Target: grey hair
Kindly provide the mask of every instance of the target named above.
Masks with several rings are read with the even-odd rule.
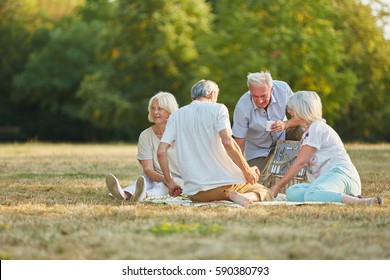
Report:
[[[262,72],[264,71],[253,73],[249,73],[247,77],[247,84],[248,88],[251,86],[258,86],[262,87],[266,85],[270,88],[273,86],[273,80],[271,75],[269,71],[267,70],[266,72]]]
[[[295,114],[300,118],[310,123],[315,122],[313,121],[319,120],[326,121],[322,117],[322,103],[320,98],[316,92],[312,91],[298,91],[290,96],[288,99],[287,105],[290,109],[294,110]]]
[[[217,94],[219,93],[219,89],[218,85],[214,82],[210,80],[203,80],[205,79],[201,80],[195,84],[193,86],[191,89],[191,98],[194,100],[203,97],[209,98],[211,93],[213,92]]]
[[[177,102],[175,98],[172,94],[168,92],[163,92],[161,91],[156,94],[149,100],[148,111],[148,119],[150,122],[154,122],[153,121],[151,117],[151,110],[153,102],[157,101],[160,107],[165,110],[170,114],[177,110],[178,110],[179,107]]]

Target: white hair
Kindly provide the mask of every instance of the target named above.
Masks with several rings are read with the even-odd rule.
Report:
[[[313,91],[298,91],[290,96],[288,99],[287,105],[290,109],[294,110],[295,114],[300,118],[310,123],[315,122],[313,121],[319,120],[326,121],[322,117],[322,105],[321,100],[317,93]]]
[[[179,108],[178,104],[175,98],[172,94],[168,92],[163,92],[161,91],[156,94],[149,100],[148,111],[148,119],[150,122],[154,122],[153,121],[151,117],[151,112],[152,102],[157,101],[160,107],[165,110],[170,114],[175,111]]]
[[[213,92],[218,95],[219,91],[219,89],[218,85],[214,82],[210,80],[203,80],[205,79],[201,80],[195,84],[193,86],[191,89],[191,98],[194,100],[203,97],[209,98],[210,94]]]
[[[268,86],[270,89],[273,85],[273,80],[269,71],[263,72],[262,70],[261,72],[251,73],[248,74],[247,79],[247,84],[248,88],[251,86],[259,86],[261,87]]]

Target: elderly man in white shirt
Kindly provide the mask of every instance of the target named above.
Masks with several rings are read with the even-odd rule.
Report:
[[[158,159],[165,178],[164,183],[168,186],[170,195],[177,196],[184,192],[193,202],[206,202],[218,200],[230,200],[245,207],[257,201],[273,200],[273,193],[267,188],[257,183],[260,174],[257,167],[250,167],[232,136],[229,114],[226,106],[217,102],[219,91],[217,84],[209,80],[201,80],[192,87],[191,91],[192,103],[181,108],[171,115],[169,119],[158,149]],[[180,172],[184,181],[183,188],[176,182],[171,175],[167,157],[167,148],[175,142]]]

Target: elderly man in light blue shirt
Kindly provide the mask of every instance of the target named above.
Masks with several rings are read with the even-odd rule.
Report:
[[[302,128],[294,120],[287,120],[286,114],[287,108],[287,100],[293,93],[290,87],[286,82],[273,80],[269,71],[265,72],[250,73],[247,77],[247,83],[249,90],[239,100],[235,108],[233,118],[233,125],[232,129],[234,138],[244,154],[250,166],[256,165],[262,173],[278,140],[299,140],[303,132]],[[271,127],[271,131],[266,130],[267,121],[273,121]]]

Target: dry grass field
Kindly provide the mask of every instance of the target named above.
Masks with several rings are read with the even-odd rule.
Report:
[[[136,146],[127,144],[101,144],[91,145],[29,143],[25,144],[0,144],[0,260],[13,259],[100,260],[104,259],[129,260],[133,259],[144,260],[217,260],[255,260],[259,259],[274,260],[307,259],[322,260],[367,260],[390,259],[390,148],[390,144],[367,145],[363,144],[347,144],[347,149],[362,178],[364,196],[383,196],[385,205],[381,207],[353,205],[257,206],[248,208],[222,207],[191,207],[154,204],[136,204],[123,203],[108,196],[104,181],[105,175],[109,172],[116,174],[121,184],[126,185],[137,178],[140,168],[136,160]]]

